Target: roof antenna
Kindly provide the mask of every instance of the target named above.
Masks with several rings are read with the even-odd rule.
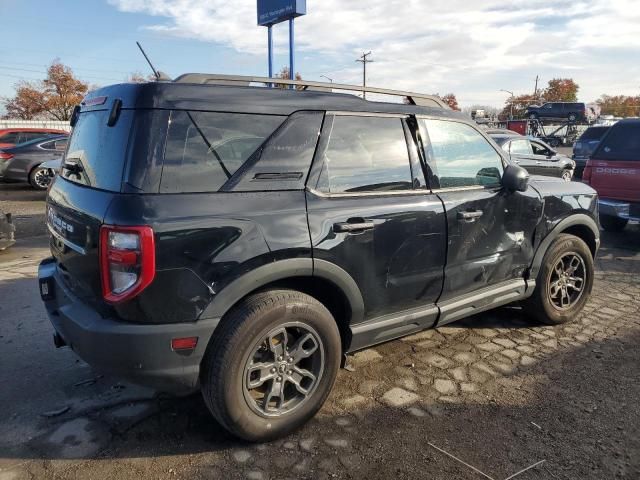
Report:
[[[136,43],[141,52],[148,63],[154,74],[157,80],[161,80],[161,75],[155,68],[148,57],[141,45],[137,40]]]

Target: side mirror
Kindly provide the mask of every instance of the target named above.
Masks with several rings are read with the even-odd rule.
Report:
[[[502,181],[503,187],[510,191],[518,191],[523,192],[527,190],[529,181],[529,173],[523,168],[512,164],[507,166],[503,174]]]

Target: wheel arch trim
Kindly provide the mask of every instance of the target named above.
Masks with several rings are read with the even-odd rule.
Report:
[[[551,244],[559,235],[576,226],[583,227],[587,227],[593,234],[595,242],[595,250],[592,250],[594,257],[599,247],[600,239],[599,227],[595,220],[587,214],[579,213],[581,214],[574,214],[561,220],[546,236],[539,245],[537,249],[530,267],[528,278],[535,279],[541,267],[544,256]]]

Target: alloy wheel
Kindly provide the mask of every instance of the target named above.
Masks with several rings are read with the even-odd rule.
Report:
[[[565,310],[570,308],[579,300],[583,293],[586,283],[586,269],[584,261],[580,255],[574,252],[570,252],[563,255],[557,260],[550,273],[548,284],[548,293],[551,304],[558,310]]]
[[[573,174],[572,170],[566,169],[562,172],[562,179],[567,182],[572,180]]]
[[[318,334],[311,326],[296,322],[279,326],[267,333],[252,349],[244,370],[243,393],[250,407],[257,413],[264,416],[279,416],[288,413],[301,406],[314,392],[321,379],[324,369],[324,347]]]
[[[34,173],[33,178],[34,183],[41,189],[46,189],[51,181],[51,177],[48,173],[48,169],[41,168],[43,169],[39,169]]]

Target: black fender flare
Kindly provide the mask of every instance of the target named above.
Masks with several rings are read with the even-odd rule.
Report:
[[[268,263],[254,269],[233,281],[219,292],[216,295],[200,316],[201,319],[210,318],[221,318],[239,301],[253,291],[271,283],[281,280],[285,280],[297,277],[319,277],[332,283],[341,290],[349,304],[351,311],[350,323],[361,322],[364,315],[364,302],[360,291],[354,279],[344,270],[338,266],[326,261],[309,258],[291,258]]]
[[[596,253],[599,246],[600,240],[600,234],[598,225],[592,217],[586,214],[580,213],[578,214],[573,214],[565,218],[556,224],[552,230],[547,234],[538,247],[535,254],[529,270],[529,279],[536,279],[542,264],[544,256],[552,242],[562,233],[571,227],[578,225],[587,227],[593,232],[596,243]]]

